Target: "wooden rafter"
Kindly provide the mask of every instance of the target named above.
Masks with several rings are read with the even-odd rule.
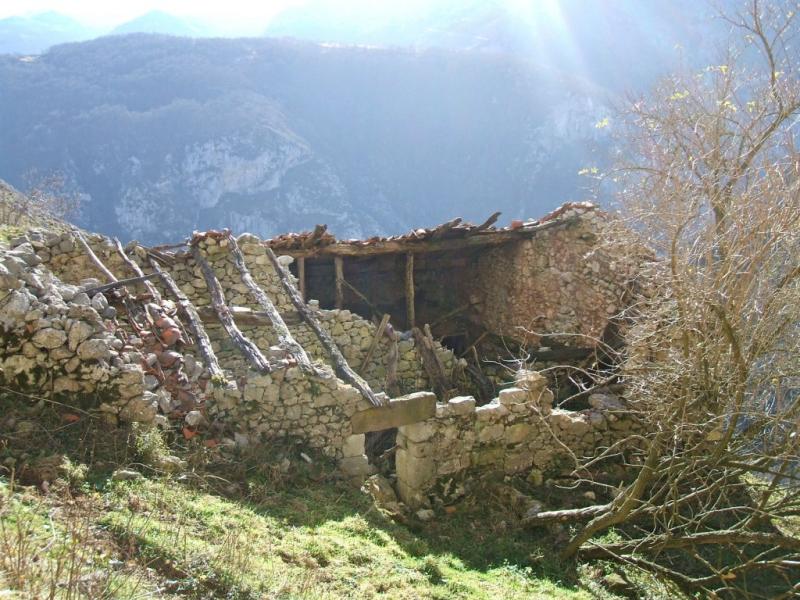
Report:
[[[375,406],[383,406],[384,402],[376,396],[366,381],[352,369],[343,355],[330,336],[322,327],[319,321],[308,306],[304,303],[297,289],[291,280],[289,274],[280,264],[271,248],[265,246],[265,252],[279,277],[282,285],[302,319],[306,322],[315,334],[323,347],[329,354],[336,373],[342,380],[351,385],[360,392],[365,399]]]
[[[263,372],[269,372],[273,370],[269,362],[259,349],[257,345],[244,335],[235,323],[229,309],[226,304],[224,294],[217,278],[212,268],[195,244],[192,248],[192,255],[202,271],[209,291],[211,295],[212,303],[220,322],[234,344],[256,370]]]
[[[230,251],[233,257],[235,265],[243,281],[269,320],[278,337],[280,347],[291,355],[296,361],[299,367],[306,372],[319,375],[318,371],[313,365],[304,349],[294,338],[274,304],[263,290],[255,281],[245,263],[244,257],[234,237],[229,233],[227,237]]]

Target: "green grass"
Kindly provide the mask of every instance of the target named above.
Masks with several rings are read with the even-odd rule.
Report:
[[[144,561],[172,579],[174,591],[189,595],[237,598],[342,598],[357,595],[362,598],[589,598],[589,594],[560,581],[555,570],[532,569],[529,558],[541,550],[529,539],[524,543],[515,536],[489,536],[463,518],[446,517],[423,534],[386,520],[362,494],[342,484],[328,483],[279,491],[257,503],[242,503],[170,483],[154,480],[111,484],[104,494],[108,509],[101,521],[123,547],[131,548]]]
[[[79,591],[91,583],[90,597],[117,598],[175,597],[190,598],[372,598],[483,598],[495,600],[518,598],[588,599],[594,596],[564,578],[557,565],[540,560],[548,552],[525,532],[500,533],[476,514],[443,515],[425,524],[400,525],[386,518],[363,493],[340,481],[306,482],[265,493],[261,486],[257,501],[227,498],[167,479],[145,479],[132,482],[100,481],[98,487],[74,498],[51,493],[48,497],[28,487],[11,490],[8,482],[0,483],[0,520],[7,551],[21,555],[28,570],[0,567],[0,598],[47,597],[51,589],[57,598],[87,597]],[[72,596],[67,591],[69,564],[75,573]]]

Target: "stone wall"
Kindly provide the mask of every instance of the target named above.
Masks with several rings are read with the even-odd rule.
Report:
[[[602,448],[630,432],[634,424],[625,417],[622,403],[615,397],[598,394],[590,399],[591,409],[579,411],[552,409],[553,394],[546,386],[546,379],[536,371],[522,371],[517,374],[516,387],[505,389],[490,403],[478,407],[473,397],[452,398],[449,402],[437,404],[435,416],[423,421],[398,428],[396,462],[398,493],[403,501],[411,507],[429,506],[433,502],[449,503],[466,493],[470,481],[476,481],[482,472],[497,472],[512,476],[535,469],[541,472],[569,472],[575,465],[575,460],[594,455]]]
[[[178,391],[192,396],[192,406],[182,408],[174,397],[147,404],[153,414],[136,420],[151,420],[160,412],[161,416],[181,416],[196,409],[200,416],[191,417],[196,421],[223,430],[223,442],[244,445],[281,437],[298,438],[327,455],[340,459],[345,470],[354,474],[365,474],[368,469],[364,448],[364,435],[352,433],[351,419],[356,412],[371,408],[355,389],[335,378],[329,367],[327,377],[313,377],[288,364],[268,374],[253,371],[214,317],[205,323],[213,348],[228,379],[225,386],[211,381],[192,345],[182,348],[176,363],[181,372],[192,371],[188,383],[194,385]],[[312,301],[322,325],[330,334],[350,363],[361,372],[376,391],[384,389],[388,359],[392,343],[397,345],[397,388],[403,393],[427,387],[428,383],[413,340],[381,339],[369,363],[361,370],[361,363],[375,335],[377,326],[348,311],[319,310]],[[32,234],[37,240],[33,259],[54,272],[64,283],[53,277],[61,287],[77,290],[98,285],[101,274],[70,233],[54,234]],[[257,238],[244,233],[238,240],[251,274],[283,315],[294,318],[290,328],[298,341],[321,366],[329,362],[329,358],[311,330],[301,322]],[[208,237],[199,243],[199,249],[214,269],[229,305],[260,310],[241,279],[224,241]],[[210,296],[200,268],[186,251],[174,254],[165,268],[194,305],[200,309],[210,306]],[[86,236],[90,246],[107,267],[120,279],[133,276],[109,240],[101,236]],[[277,337],[271,326],[249,325],[240,328],[268,357],[281,355],[283,351],[276,347]],[[135,352],[130,357],[131,362],[147,366],[149,352],[140,346],[124,348]],[[126,324],[117,322],[115,308],[109,307],[106,322],[96,327],[123,330]],[[450,351],[437,345],[437,351],[446,367],[452,369],[455,359]],[[132,256],[146,273],[152,271],[142,249]],[[163,392],[153,389],[144,391],[146,400],[155,400],[154,394]],[[170,297],[157,279],[152,279],[165,298]],[[145,289],[133,284],[130,288],[139,294]],[[83,369],[75,374],[79,380],[86,375]]]
[[[44,236],[21,239],[12,249],[0,249],[0,379],[7,386],[40,396],[72,403],[81,398],[82,408],[98,408],[108,421],[116,423],[117,419],[148,422],[155,421],[165,391],[158,381],[145,375],[146,359],[130,336],[115,327],[116,310],[109,306],[104,294],[94,294],[90,299],[81,286],[65,284],[39,266],[42,262],[36,251],[44,247]]]
[[[614,223],[608,215],[588,205],[566,206],[557,217],[561,224],[541,231],[529,239],[489,250],[480,257],[475,280],[482,298],[479,316],[481,322],[489,331],[538,346],[541,334],[567,334],[555,337],[558,344],[591,347],[602,334],[610,318],[624,308],[627,285],[637,271],[638,258],[613,230]]]

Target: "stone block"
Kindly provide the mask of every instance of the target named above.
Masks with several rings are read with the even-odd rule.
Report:
[[[353,415],[351,425],[354,433],[364,433],[372,431],[378,431],[424,421],[435,415],[436,407],[436,395],[430,392],[418,392],[390,400],[387,405],[380,407],[373,407],[357,412]]]
[[[365,442],[365,434],[354,434],[345,438],[342,450],[344,457],[349,457],[360,456],[364,454]]]
[[[507,407],[499,403],[498,399],[495,399],[486,405],[480,406],[475,409],[476,417],[478,421],[489,421],[498,420],[506,416],[510,412]]]
[[[498,422],[497,424],[487,425],[480,430],[478,434],[478,441],[482,443],[486,443],[498,440],[503,437],[505,429],[504,425]]]
[[[396,471],[398,480],[411,487],[417,489],[423,489],[432,484],[435,476],[435,466],[433,458],[429,457],[421,458],[412,456],[406,449],[398,449],[396,453]]]
[[[401,501],[411,508],[414,509],[430,505],[430,501],[424,491],[414,488],[399,480],[398,480],[396,484],[398,495]]]
[[[502,464],[504,459],[505,452],[501,446],[488,446],[472,453],[472,464],[478,467],[490,465]]]
[[[506,428],[505,433],[505,439],[507,443],[512,444],[520,443],[528,439],[533,431],[533,427],[527,423],[517,423]]]
[[[526,452],[510,453],[506,455],[504,463],[504,469],[506,473],[516,473],[530,467],[534,462],[534,457],[530,452],[524,451]]]
[[[456,473],[469,468],[471,463],[470,455],[464,455],[456,456],[441,462],[438,467],[437,471],[439,475],[448,475]]]
[[[522,388],[512,387],[500,391],[498,395],[499,403],[506,406],[518,404],[524,404],[528,399],[528,392]]]
[[[436,424],[430,421],[424,421],[426,422],[412,423],[412,424],[400,427],[400,432],[407,437],[410,441],[415,443],[427,441],[432,437],[436,430]]]
[[[547,379],[537,371],[521,369],[515,375],[515,379],[516,387],[526,390],[532,394],[539,392],[545,388],[547,384]]]
[[[471,396],[463,396],[459,397],[455,397],[449,400],[447,404],[449,405],[451,415],[465,415],[475,410],[476,400]]]
[[[342,472],[349,477],[358,478],[363,479],[370,475],[374,472],[374,467],[370,465],[366,456],[364,455],[356,456],[346,457],[339,461],[339,467]]]

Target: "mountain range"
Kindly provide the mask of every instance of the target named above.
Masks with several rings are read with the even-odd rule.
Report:
[[[234,39],[128,34],[57,46],[39,55],[0,55],[0,176],[20,188],[31,171],[61,173],[72,190],[84,197],[78,223],[90,229],[151,243],[180,239],[194,229],[229,227],[266,235],[327,223],[340,238],[395,233],[461,216],[477,222],[499,209],[506,219],[535,217],[565,201],[585,198],[588,181],[578,171],[608,164],[613,126],[603,127],[623,92],[642,90],[674,59],[674,46],[692,42],[702,14],[685,2],[685,11],[675,15],[676,3],[621,3],[627,10],[603,9],[605,2],[564,0],[563,23],[533,29],[491,3],[443,1],[439,9],[390,26],[377,17],[337,22],[312,4],[277,18],[265,32],[274,37]],[[189,27],[184,33],[206,34],[201,25],[156,18],[148,26]],[[702,44],[695,39],[693,57],[699,61]]]

